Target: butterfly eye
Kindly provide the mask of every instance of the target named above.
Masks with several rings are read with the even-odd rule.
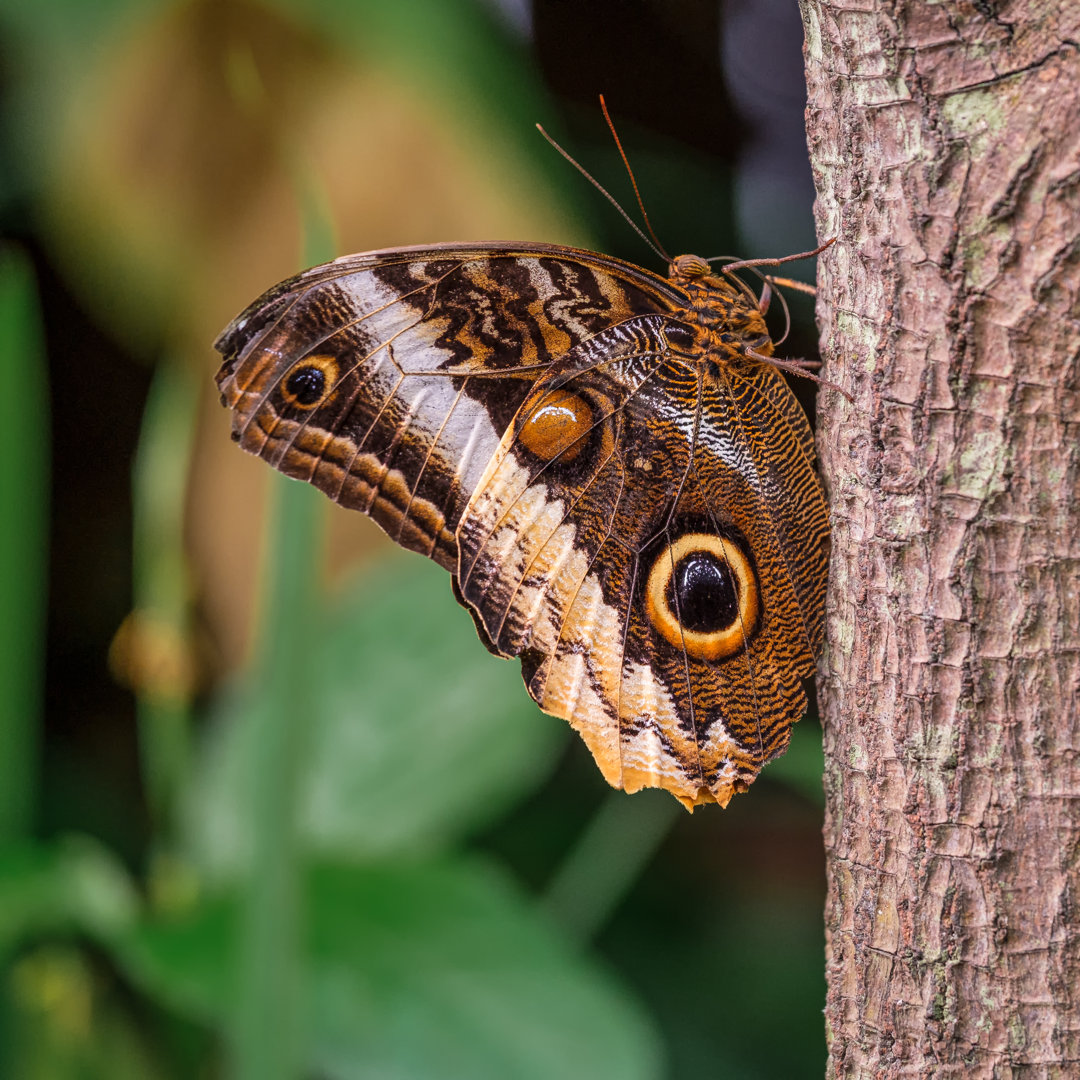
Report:
[[[521,442],[528,450],[544,461],[551,461],[558,457],[561,462],[570,462],[577,458],[587,443],[586,437],[593,427],[593,409],[583,396],[559,388],[545,396],[526,415],[518,435]]]
[[[663,330],[668,343],[676,348],[688,350],[693,347],[696,335],[690,327],[682,323],[676,322],[668,322]]]
[[[650,571],[646,587],[646,607],[651,624],[667,641],[696,659],[719,660],[739,652],[756,629],[759,617],[760,603],[755,573],[748,557],[733,540],[705,533],[687,533],[658,553]]]
[[[321,356],[309,356],[293,367],[281,385],[281,391],[286,404],[303,409],[311,409],[323,402],[336,381],[338,368],[337,362],[331,357]]]

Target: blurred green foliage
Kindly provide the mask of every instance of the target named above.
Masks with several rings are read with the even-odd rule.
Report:
[[[0,839],[18,839],[32,822],[37,761],[38,720],[43,706],[43,643],[47,579],[48,449],[47,373],[33,275],[27,260],[14,250],[0,250],[0,381],[14,390],[0,396],[0,566],[7,570],[0,575]]]
[[[10,77],[1,136],[9,153],[0,186],[7,242],[0,252],[0,940],[0,1075],[24,1078],[317,1077],[438,1078],[711,1075],[727,1077],[818,1076],[823,1062],[819,739],[811,720],[797,726],[790,753],[728,810],[685,815],[664,794],[610,795],[576,739],[530,704],[516,667],[486,654],[440,569],[413,556],[384,556],[326,588],[323,501],[310,489],[279,479],[258,534],[262,560],[253,659],[225,667],[201,594],[213,573],[190,553],[198,515],[197,459],[228,439],[203,429],[199,401],[210,383],[210,331],[185,311],[203,305],[220,321],[213,269],[231,257],[227,231],[260,201],[259,188],[221,209],[192,211],[237,180],[228,152],[210,152],[213,119],[238,109],[228,140],[265,121],[258,102],[272,99],[260,34],[321,59],[284,90],[377,60],[436,117],[467,116],[453,138],[486,150],[479,170],[524,199],[520,163],[560,214],[589,201],[530,131],[536,119],[557,130],[560,121],[528,50],[477,3],[416,0],[400,3],[54,3],[0,5]],[[82,493],[111,536],[131,526],[130,581],[109,576],[118,546],[87,529],[74,570],[54,550],[50,639],[46,637],[50,517],[72,505],[70,456],[48,469],[73,424],[117,439],[123,417],[68,412],[51,438],[48,379],[58,410],[93,362],[85,332],[50,321],[56,285],[46,283],[43,317],[34,265],[64,279],[97,323],[155,365],[132,464],[131,509]],[[197,170],[129,175],[135,153],[111,195],[92,168],[75,170],[66,119],[77,102],[88,144],[124,146],[125,118],[108,117],[107,102],[138,109],[137,80],[112,99],[98,85],[174,38],[182,60],[134,146],[141,153],[177,137],[180,163],[208,152],[210,183]],[[112,667],[132,684],[135,696],[108,710],[72,690],[57,627],[90,625],[133,607],[112,643]],[[286,171],[314,261],[326,255],[329,198],[312,198],[303,132],[271,125],[270,154]],[[661,138],[640,147],[642,182],[670,192],[676,173],[700,187],[710,166]],[[140,788],[117,785],[117,729],[134,724]],[[65,574],[87,583],[84,621],[63,612]],[[86,433],[76,444],[90,469],[118,459]],[[205,84],[220,89],[187,130],[178,116]],[[229,27],[231,74],[215,84],[219,27]],[[79,642],[103,685],[108,642]],[[209,516],[211,540],[225,546],[239,519]],[[132,362],[117,379],[141,386],[147,379]],[[698,216],[723,221],[719,195]],[[385,102],[372,96],[361,112],[375,117]]]

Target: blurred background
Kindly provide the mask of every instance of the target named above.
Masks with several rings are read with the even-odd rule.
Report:
[[[516,665],[489,656],[436,566],[394,550],[372,523],[283,478],[233,446],[213,385],[215,335],[250,299],[304,265],[351,251],[436,241],[535,240],[591,247],[665,271],[604,200],[536,134],[539,121],[637,217],[631,189],[597,105],[604,92],[660,239],[672,254],[779,256],[814,246],[798,13],[791,0],[394,0],[52,0],[36,5],[0,0],[0,1016],[0,1076],[26,1078],[819,1077],[824,1066],[820,728],[813,713],[796,727],[791,751],[730,807],[687,814],[665,793],[613,793],[570,728],[531,706]],[[814,352],[812,304],[796,295],[788,356]]]

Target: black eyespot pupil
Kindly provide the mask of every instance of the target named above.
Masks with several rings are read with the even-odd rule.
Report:
[[[289,377],[286,382],[286,389],[291,396],[298,404],[307,406],[317,403],[322,397],[325,389],[326,379],[325,373],[319,368],[314,366],[305,366],[297,369]]]
[[[675,565],[672,581],[669,585],[668,605],[686,631],[708,633],[728,628],[738,618],[739,608],[736,584],[728,564],[709,551],[692,551]]]

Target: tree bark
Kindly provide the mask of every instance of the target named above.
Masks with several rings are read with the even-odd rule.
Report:
[[[807,119],[821,237],[839,237],[819,263],[818,315],[827,375],[855,394],[853,407],[833,391],[820,394],[819,449],[834,516],[827,654],[820,686],[826,737],[827,1027],[830,1077],[1079,1077],[1080,1067],[1080,4],[1074,0],[802,0],[809,95]]]

